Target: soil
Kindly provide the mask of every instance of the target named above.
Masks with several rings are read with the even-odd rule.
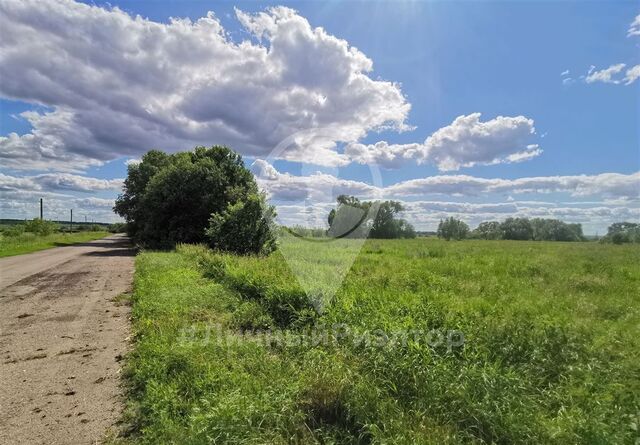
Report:
[[[0,444],[93,444],[101,442],[105,435],[115,424],[121,414],[123,403],[120,376],[123,356],[127,351],[129,331],[129,306],[116,297],[131,290],[135,253],[125,236],[115,235],[100,240],[0,259],[0,406]]]

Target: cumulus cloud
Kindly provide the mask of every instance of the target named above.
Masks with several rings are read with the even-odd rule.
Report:
[[[360,181],[346,180],[324,173],[317,173],[305,176],[296,176],[279,172],[270,164],[263,160],[256,160],[252,167],[259,184],[274,200],[313,200],[317,202],[332,201],[338,194],[348,194],[366,198],[401,198],[413,196],[444,195],[455,197],[473,197],[495,195],[564,193],[574,197],[585,197],[592,196],[610,199],[626,199],[631,200],[640,198],[640,171],[633,174],[605,173],[594,175],[548,176],[511,179],[477,177],[466,175],[439,175],[404,181],[384,187],[378,187]]]
[[[102,179],[63,173],[52,173],[19,177],[0,173],[0,210],[4,218],[33,218],[39,216],[39,199],[44,198],[44,213],[46,219],[67,220],[69,216],[69,209],[74,209],[74,215],[80,222],[86,217],[88,221],[110,222],[120,220],[112,211],[114,204],[114,199],[91,196],[87,194],[107,193],[120,191],[122,186],[122,179]]]
[[[635,65],[626,71],[625,78],[623,79],[626,86],[632,83],[639,78],[640,78],[640,65]]]
[[[606,173],[595,175],[553,176],[520,178],[516,179],[482,178],[464,175],[456,175],[436,176],[406,181],[388,187],[384,190],[385,194],[396,196],[417,196],[429,194],[441,194],[455,196],[476,196],[490,194],[554,193],[567,193],[574,197],[597,196],[612,198],[622,198],[635,199],[640,197],[640,172],[628,175],[615,173]]]
[[[640,14],[636,16],[634,20],[631,24],[628,30],[627,37],[636,36],[640,35]]]
[[[252,164],[251,169],[256,177],[257,184],[267,193],[269,198],[281,201],[302,201],[325,202],[333,201],[341,194],[360,196],[374,196],[379,191],[376,187],[369,185],[364,182],[342,179],[329,174],[319,172],[306,176],[297,176],[286,173],[280,173],[270,164],[263,160],[259,159]]]
[[[600,82],[607,83],[617,84],[621,83],[621,79],[615,77],[621,72],[622,72],[626,65],[625,63],[618,63],[601,70],[590,69],[590,71],[584,80],[588,83]]]
[[[357,143],[349,144],[345,150],[345,154],[357,162],[365,164],[374,163],[387,168],[397,168],[409,161],[415,161],[421,164],[428,163],[436,165],[440,171],[458,170],[462,167],[526,161],[540,155],[542,151],[537,144],[531,144],[530,140],[535,133],[534,121],[523,116],[509,117],[499,116],[493,119],[481,122],[481,113],[474,113],[457,117],[451,124],[436,131],[422,143],[400,144],[390,144],[384,141],[366,145]]]
[[[323,28],[311,26],[308,21],[289,8],[276,7],[255,15],[236,10],[236,17],[248,32],[248,40],[233,41],[213,13],[197,20],[174,19],[165,24],[130,15],[117,8],[107,9],[66,0],[45,2],[1,0],[0,5],[0,25],[3,37],[0,41],[0,96],[45,106],[47,111],[21,113],[34,129],[23,135],[13,133],[0,139],[0,156],[3,166],[18,169],[51,169],[77,171],[119,157],[135,158],[149,149],[182,150],[201,144],[224,143],[246,155],[263,156],[284,139],[303,131],[303,137],[295,138],[281,158],[338,166],[346,161],[336,153],[336,144],[357,141],[370,131],[385,128],[403,130],[410,106],[396,83],[371,78],[372,61],[346,41],[328,34]]]
[[[90,192],[107,191],[120,191],[123,183],[123,179],[100,179],[66,173],[49,173],[31,176],[16,177],[0,173],[0,191],[46,191]]]

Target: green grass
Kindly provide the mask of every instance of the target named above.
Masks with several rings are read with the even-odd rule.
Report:
[[[50,248],[84,242],[102,238],[110,234],[107,232],[90,232],[66,233],[55,233],[48,235],[38,235],[26,232],[16,236],[5,236],[0,233],[0,257],[4,257],[18,255],[33,252]]]
[[[132,297],[136,347],[126,362],[129,399],[126,417],[130,430],[122,441],[143,444],[428,443],[622,444],[637,441],[640,412],[640,247],[596,244],[492,241],[445,242],[431,239],[367,241],[333,300],[327,299],[335,285],[317,276],[336,277],[352,252],[348,243],[311,243],[298,241],[295,271],[303,276],[302,286],[313,295],[325,295],[324,312],[319,316],[280,253],[260,258],[215,254],[197,246],[180,246],[176,252],[144,252],[136,258],[135,290]],[[457,329],[465,335],[464,345],[429,344],[415,331],[433,329],[443,333]],[[342,334],[346,326],[359,335],[368,331],[370,343],[328,334],[326,342],[313,341],[312,326],[325,326]],[[269,342],[237,334],[239,329],[258,329],[286,335],[289,341]],[[413,332],[406,342],[379,343],[380,333]],[[304,252],[316,254],[306,262]]]

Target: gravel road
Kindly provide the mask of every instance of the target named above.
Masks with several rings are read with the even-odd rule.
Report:
[[[131,289],[135,254],[126,237],[115,235],[100,240],[0,259],[0,444],[95,444],[101,440],[120,415],[122,406],[119,378],[122,356],[126,353],[129,330],[129,308],[112,300]]]

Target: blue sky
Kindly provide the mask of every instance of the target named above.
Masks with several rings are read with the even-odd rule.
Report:
[[[480,204],[539,201],[541,205],[522,204],[514,211],[471,213],[453,207],[451,212],[441,212],[442,205],[409,209],[408,216],[419,229],[430,229],[446,213],[452,213],[474,224],[483,219],[500,219],[512,215],[557,217],[583,223],[586,232],[601,232],[615,219],[638,219],[638,172],[640,168],[639,86],[630,70],[640,64],[640,36],[630,31],[640,10],[637,2],[293,2],[93,2],[108,14],[116,6],[131,16],[140,15],[148,21],[167,25],[171,17],[188,17],[195,22],[211,10],[232,44],[247,40],[257,47],[271,48],[275,41],[250,32],[237,17],[236,8],[252,16],[279,4],[292,8],[314,28],[322,27],[328,36],[345,41],[373,63],[373,70],[365,73],[370,80],[393,82],[403,99],[394,98],[398,111],[389,114],[395,128],[381,130],[375,116],[381,105],[361,105],[358,98],[341,98],[345,114],[352,105],[359,126],[356,137],[334,136],[334,152],[345,159],[348,144],[361,144],[363,151],[338,165],[328,165],[307,148],[288,160],[268,159],[275,173],[257,178],[280,209],[285,223],[292,223],[302,207],[312,205],[321,215],[337,192],[345,190],[344,179],[378,187],[374,192],[361,185],[345,189],[366,197],[372,194],[406,201]],[[31,178],[31,185],[6,185],[24,193],[4,196],[3,217],[26,217],[37,192],[60,193],[61,209],[68,200],[100,198],[84,212],[105,220],[113,218],[106,205],[119,192],[113,181],[126,175],[125,159],[136,159],[153,146],[119,147],[119,139],[81,114],[92,101],[122,114],[102,93],[109,88],[122,88],[122,84],[83,76],[58,85],[59,91],[82,84],[82,101],[67,100],[63,93],[29,92],[17,72],[37,69],[53,89],[61,76],[25,59],[29,53],[25,44],[25,55],[11,58],[11,76],[4,89],[0,84],[0,136],[42,134],[48,127],[18,115],[27,110],[43,115],[66,109],[70,113],[65,125],[85,124],[93,136],[84,140],[79,132],[55,141],[57,159],[29,164],[29,155],[16,160],[16,149],[43,151],[26,144],[27,138],[0,141],[0,173],[12,178]],[[394,184],[398,192],[407,181],[462,175],[483,179],[513,181],[523,178],[564,178],[551,187],[526,187],[480,188],[477,192],[449,193],[390,194]],[[480,113],[478,127],[501,116],[512,119],[504,124],[520,128],[513,135],[513,147],[508,147],[509,129],[495,137],[507,145],[491,159],[493,139],[465,140],[465,132],[453,125],[455,118]],[[331,101],[331,85],[321,79],[341,75],[318,62],[324,40],[320,38],[305,50],[319,53],[308,58],[291,43],[283,63],[314,78]],[[241,139],[230,145],[244,154],[249,165],[267,157],[277,135],[261,133],[267,124],[255,123],[257,137],[244,147]],[[235,140],[226,133],[208,129],[206,141],[192,135],[180,139],[172,129],[166,150],[186,149],[192,140],[208,145]],[[57,33],[55,19],[71,6],[82,35],[82,23],[92,23],[92,11],[62,1],[46,15],[52,33]],[[92,24],[84,31],[95,51],[107,53],[114,28]],[[1,0],[8,13],[4,19],[28,27],[33,24],[27,14],[39,4],[31,3],[21,9]],[[392,169],[370,150],[377,141],[401,145]],[[453,141],[426,145],[425,139],[444,128],[457,131]],[[242,92],[233,97],[234,86],[226,85],[210,97],[245,104]],[[72,41],[60,40],[57,49],[42,53],[40,60],[74,52]],[[298,204],[278,192],[302,186],[307,187]],[[469,165],[454,157],[459,150],[479,150]],[[626,65],[611,76],[590,76],[621,62]],[[226,112],[208,110],[205,102],[197,112],[233,120]],[[542,151],[521,162],[510,161],[509,154]],[[381,173],[381,183],[373,183],[369,166],[374,160]],[[333,183],[334,193],[324,194],[308,189],[318,182],[320,188]],[[408,144],[422,144],[421,154],[410,157]],[[293,88],[284,77],[278,91],[285,94]],[[78,179],[60,181],[60,175],[88,177],[95,182]],[[594,210],[542,212],[547,208]],[[477,131],[503,131],[498,121],[495,126]],[[442,158],[453,159],[455,168],[445,167]],[[241,128],[253,134],[249,117]],[[141,67],[128,68],[120,62],[120,70],[127,73]],[[318,171],[333,178],[320,181]],[[104,68],[103,59],[90,72]],[[398,131],[398,123],[413,129]],[[400,111],[403,105],[410,105],[410,112]],[[137,137],[138,126],[127,137]],[[588,175],[581,181],[569,177]],[[142,42],[139,51],[151,48]],[[2,32],[13,38],[12,29]],[[211,75],[209,85],[219,78]],[[54,134],[60,132],[56,119]]]

